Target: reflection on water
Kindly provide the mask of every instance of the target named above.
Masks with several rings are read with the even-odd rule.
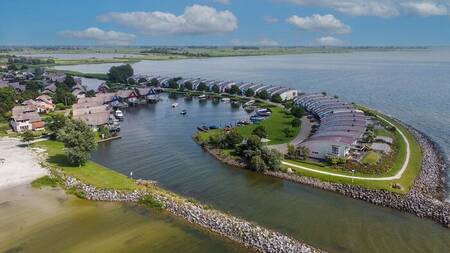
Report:
[[[166,98],[156,105],[146,105],[125,109],[125,119],[122,123],[122,139],[101,145],[93,155],[94,160],[125,174],[132,170],[134,176],[158,181],[164,187],[188,197],[192,197],[232,214],[288,234],[294,237],[333,252],[446,252],[450,247],[450,231],[431,221],[421,219],[395,210],[383,208],[336,194],[257,174],[246,170],[225,166],[203,151],[192,139],[198,125],[205,123],[209,125],[223,125],[249,116],[244,110],[235,111],[229,104],[221,102],[213,106],[211,100],[202,105],[195,99],[191,102],[186,102],[181,98],[176,101],[180,105],[172,110],[171,105],[174,101]],[[178,113],[183,109],[187,109],[187,116],[182,116]]]
[[[159,252],[246,252],[246,250],[232,242],[226,241],[207,232],[198,230],[185,222],[161,212],[138,207],[134,207],[116,203],[109,203],[88,201],[65,195],[62,190],[52,189],[37,190],[27,186],[20,186],[11,189],[0,191],[0,252]]]

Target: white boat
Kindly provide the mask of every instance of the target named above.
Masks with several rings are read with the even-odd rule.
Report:
[[[206,100],[207,98],[207,96],[203,94],[203,95],[198,96],[198,99],[201,100]]]
[[[117,119],[122,120],[124,117],[124,115],[122,111],[120,110],[116,110],[115,112],[115,116]]]
[[[172,108],[178,107],[178,103],[173,103],[172,106]]]
[[[230,102],[230,98],[222,98],[221,101],[224,102]]]
[[[267,109],[258,109],[256,113],[258,116],[267,117],[271,115],[271,111]]]
[[[251,100],[247,102],[242,106],[244,107],[248,106],[252,106],[256,101],[255,100]]]

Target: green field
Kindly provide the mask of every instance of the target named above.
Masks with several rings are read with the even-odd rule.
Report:
[[[288,127],[292,127],[291,123],[294,118],[294,116],[285,113],[284,109],[278,106],[264,104],[263,107],[269,107],[272,111],[272,115],[267,119],[257,124],[252,124],[244,126],[236,127],[235,128],[242,136],[247,137],[251,135],[253,130],[259,125],[261,125],[265,127],[268,136],[266,138],[270,140],[269,144],[272,145],[279,144],[288,143],[297,136],[299,131],[299,127],[292,128],[293,132],[293,136],[288,137],[283,133],[283,129]],[[217,134],[222,132],[224,130],[219,129],[215,130],[210,130],[206,132],[200,132],[198,135],[198,139],[202,142],[206,142],[211,135]]]
[[[380,116],[386,119],[393,124],[404,133],[410,145],[411,151],[410,159],[406,170],[400,179],[396,180],[391,180],[373,181],[361,179],[356,179],[346,178],[298,169],[292,168],[297,174],[317,178],[325,181],[359,185],[367,188],[376,189],[383,189],[400,193],[407,193],[411,188],[417,175],[420,173],[422,161],[422,152],[419,144],[411,133],[404,127],[395,121],[377,112],[373,112],[378,116]],[[399,154],[391,170],[386,173],[378,175],[370,175],[359,173],[352,174],[351,172],[340,170],[326,166],[321,166],[314,164],[297,161],[286,160],[288,162],[300,165],[312,169],[344,175],[350,176],[371,177],[376,178],[393,176],[400,170],[406,158],[406,144],[400,137],[399,146]],[[386,131],[385,134],[391,136],[396,135],[401,136],[397,131],[395,134]],[[396,184],[401,185],[402,189],[394,189],[391,185]],[[284,169],[286,169],[290,166],[283,165]]]
[[[365,164],[375,164],[379,161],[381,157],[380,153],[373,151],[369,151],[364,157],[362,160],[362,163]]]
[[[70,165],[64,153],[64,147],[63,143],[56,141],[44,141],[33,144],[34,147],[40,147],[46,149],[48,154],[48,162],[51,168],[59,168],[63,170],[65,174],[72,176],[82,181],[92,185],[98,188],[105,189],[128,190],[133,190],[138,188],[133,179],[130,178],[124,175],[109,169],[92,161],[88,161],[85,165],[79,167]]]

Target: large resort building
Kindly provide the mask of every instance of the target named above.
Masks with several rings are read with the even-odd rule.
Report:
[[[296,104],[304,108],[320,120],[320,125],[315,133],[298,145],[308,148],[311,152],[311,157],[318,159],[325,159],[330,156],[345,157],[349,157],[351,149],[357,149],[357,144],[366,131],[367,121],[366,117],[363,112],[355,108],[351,103],[345,102],[337,98],[328,96],[321,94],[310,94],[300,96],[295,99]]]

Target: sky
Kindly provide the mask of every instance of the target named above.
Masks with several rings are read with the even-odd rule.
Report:
[[[125,46],[130,45],[167,46],[210,45],[219,46],[450,46],[450,0],[195,0],[45,0],[0,0],[1,19],[0,26],[0,45],[12,46],[69,45]]]

